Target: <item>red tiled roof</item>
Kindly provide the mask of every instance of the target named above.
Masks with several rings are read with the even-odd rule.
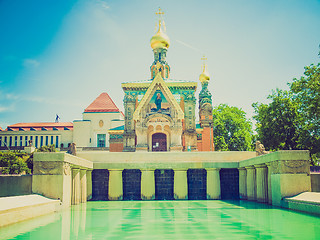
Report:
[[[64,130],[64,128],[67,128],[71,130],[73,129],[73,123],[71,122],[57,122],[59,123],[53,122],[42,122],[38,123],[18,123],[11,125],[8,126],[6,130],[7,132],[9,129],[13,131],[18,131],[21,129],[27,131],[29,131],[31,128],[37,131],[41,131],[43,127],[44,128],[47,130],[53,130],[53,128],[57,129],[58,130]]]
[[[0,126],[0,131],[4,131],[3,130]]]
[[[101,93],[85,110],[84,112],[86,113],[95,112],[121,112],[107,93]]]

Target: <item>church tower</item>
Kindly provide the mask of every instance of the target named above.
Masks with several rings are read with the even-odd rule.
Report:
[[[207,88],[210,80],[210,76],[207,70],[207,66],[205,61],[208,60],[204,57],[202,58],[203,62],[203,70],[199,77],[200,83],[201,81],[202,88],[199,94],[199,115],[200,125],[203,130],[202,131],[202,146],[201,151],[214,151],[213,132],[213,120],[212,109],[213,111],[212,104],[212,96],[210,92]]]
[[[195,120],[195,106],[196,104],[195,93],[198,83],[189,81],[170,79],[170,67],[167,62],[167,52],[170,45],[170,40],[166,33],[165,24],[162,18],[163,13],[160,8],[156,13],[160,19],[157,22],[157,31],[151,38],[150,42],[154,57],[154,61],[150,67],[151,75],[151,79],[134,82],[126,82],[121,84],[125,94],[124,100],[125,118],[125,123],[123,135],[123,151],[172,151],[197,150],[197,136]]]

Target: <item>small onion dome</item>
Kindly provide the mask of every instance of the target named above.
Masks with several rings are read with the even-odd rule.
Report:
[[[165,48],[169,48],[170,43],[170,39],[169,38],[162,30],[161,25],[159,25],[159,29],[157,33],[152,37],[150,41],[151,47],[152,49]]]
[[[204,83],[208,83],[210,79],[210,76],[208,72],[207,71],[206,66],[204,66],[203,72],[200,74],[199,79],[202,84]]]

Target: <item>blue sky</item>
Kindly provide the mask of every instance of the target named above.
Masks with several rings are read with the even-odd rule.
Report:
[[[251,117],[253,113],[252,102],[267,102],[266,97],[275,88],[287,88],[286,83],[302,75],[304,66],[319,62],[320,27],[320,1],[300,0],[241,1],[237,0],[217,1],[190,1],[96,0],[0,0],[0,125],[3,129],[8,125],[20,122],[39,122],[54,121],[56,112],[61,117],[61,121],[71,121],[82,118],[82,111],[102,92],[108,92],[119,108],[123,109],[121,83],[147,79],[151,76],[149,68],[154,58],[149,42],[154,32],[156,20],[155,12],[160,5],[165,13],[164,17],[171,43],[167,56],[168,63],[171,67],[171,78],[197,81],[201,70],[201,58],[204,53],[208,58],[207,64],[211,77],[209,88],[213,95],[213,106],[225,103],[242,108]]]

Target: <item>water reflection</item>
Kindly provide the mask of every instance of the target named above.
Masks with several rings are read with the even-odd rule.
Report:
[[[298,213],[277,208],[268,205],[242,201],[124,201],[119,202],[91,202],[72,207],[72,208],[53,215],[55,220],[44,226],[39,226],[26,233],[22,233],[13,239],[120,239],[128,238],[133,239],[213,239],[217,238],[224,239],[295,239],[315,239],[320,234],[319,217]]]

